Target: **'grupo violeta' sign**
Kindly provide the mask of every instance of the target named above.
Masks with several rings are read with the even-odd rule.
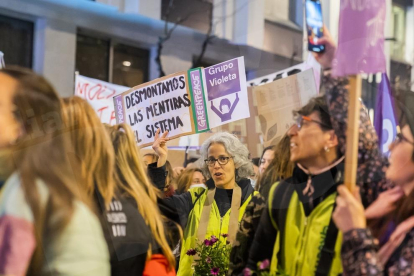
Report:
[[[185,135],[204,132],[211,128],[241,119],[249,117],[247,91],[243,56],[241,57],[206,68],[197,68],[173,74],[132,88],[114,98],[114,106],[117,123],[125,123],[131,126],[134,131],[138,145],[145,146],[152,144],[156,132],[159,128],[162,133],[168,130],[170,138],[176,138]]]

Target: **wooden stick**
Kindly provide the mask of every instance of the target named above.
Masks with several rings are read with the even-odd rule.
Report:
[[[360,101],[362,82],[360,75],[354,75],[349,77],[350,84],[349,91],[348,121],[347,134],[346,144],[345,165],[345,170],[344,183],[349,190],[353,191],[356,185],[356,181],[358,154],[359,130],[360,105]]]

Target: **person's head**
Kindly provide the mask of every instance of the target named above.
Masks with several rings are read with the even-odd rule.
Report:
[[[149,164],[151,164],[157,162],[159,158],[158,155],[157,155],[153,153],[146,153],[148,154],[144,154],[143,159],[143,161],[146,168]]]
[[[294,163],[290,161],[290,138],[286,133],[279,142],[274,148],[274,157],[265,171],[261,174],[259,179],[255,187],[264,197],[266,197],[271,185],[276,182],[291,177],[293,172],[294,167]]]
[[[200,165],[205,175],[212,178],[217,188],[233,189],[235,182],[243,178],[247,178],[253,174],[253,166],[249,158],[249,153],[247,148],[240,141],[236,136],[226,132],[222,132],[213,135],[205,141],[201,147],[201,160],[205,162]]]
[[[113,179],[115,158],[112,144],[106,131],[95,111],[85,100],[75,96],[76,97],[65,98],[62,100],[63,106],[63,120],[66,126],[69,131],[73,146],[73,153],[81,168],[81,174],[85,180],[83,184],[90,198],[94,196],[96,186],[104,200],[108,206],[114,195],[115,184]]]
[[[177,193],[180,194],[184,193],[184,192],[188,191],[193,184],[203,184],[205,183],[205,179],[201,170],[196,168],[190,168],[192,169],[187,169],[178,177],[177,182]]]
[[[0,71],[0,148],[9,150],[9,162],[14,164],[12,170],[18,172],[25,199],[28,203],[34,218],[34,234],[37,246],[31,260],[31,265],[28,273],[35,274],[40,271],[43,263],[43,250],[41,245],[54,240],[55,236],[61,233],[70,221],[74,211],[74,200],[83,199],[76,188],[76,179],[72,176],[77,169],[75,163],[71,163],[67,156],[70,141],[64,134],[62,120],[62,113],[60,100],[57,93],[47,80],[27,69],[9,67]],[[43,208],[39,198],[37,180],[42,180],[48,189],[47,208]],[[43,242],[43,237],[47,235],[48,239]]]
[[[318,168],[325,167],[336,160],[338,157],[337,151],[338,143],[338,139],[333,129],[327,103],[325,98],[323,95],[311,99],[304,107],[293,113],[297,120],[296,123],[287,131],[290,138],[291,147],[290,148],[291,154],[290,160],[293,162],[298,163],[307,168]]]
[[[219,107],[221,112],[224,114],[229,112],[230,110],[231,105],[230,101],[226,98],[225,98],[220,101],[220,107]]]
[[[171,268],[175,265],[175,260],[165,237],[165,231],[161,215],[157,206],[157,192],[155,187],[149,181],[143,161],[135,141],[134,135],[130,127],[126,123],[113,126],[105,125],[107,131],[110,137],[115,150],[116,164],[117,185],[121,191],[125,192],[136,201],[139,210],[151,230],[152,235],[160,246],[164,254],[168,260]],[[148,256],[151,257],[151,247],[148,251]]]
[[[274,158],[274,156],[275,146],[269,146],[264,149],[262,155],[260,159],[259,172],[261,174],[263,173],[272,161]]]

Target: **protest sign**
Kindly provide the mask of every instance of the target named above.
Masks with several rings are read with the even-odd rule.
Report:
[[[309,69],[305,71],[264,85],[258,86],[253,88],[253,93],[256,98],[258,110],[258,114],[265,147],[272,145],[276,145],[287,131],[293,122],[293,116],[292,111],[298,109],[307,103],[310,99],[318,94],[312,69]]]
[[[382,72],[386,72],[386,60],[384,50],[384,31],[386,11],[386,0],[367,0],[363,1],[355,0],[342,0],[341,7],[339,25],[339,32],[338,47],[333,65],[333,74],[336,76],[343,76],[354,75],[364,73],[368,74]]]
[[[162,133],[168,130],[170,139],[186,135],[206,132],[215,127],[248,117],[248,101],[243,58],[237,58],[205,69],[197,68],[167,76],[135,87],[114,98],[115,112],[117,123],[128,123],[133,129],[139,146],[144,147],[152,144],[156,131],[159,127]]]
[[[75,95],[84,99],[92,106],[97,113],[102,123],[106,123],[112,125],[116,123],[113,101],[113,97],[131,88],[127,87],[113,84],[102,81],[96,79],[85,77],[80,75],[76,75],[75,82]]]
[[[131,126],[134,131],[137,143],[143,147],[152,144],[158,127],[162,133],[168,130],[170,139],[194,133],[194,125],[192,113],[192,103],[189,94],[189,90],[186,72],[180,72],[134,87],[118,96],[114,97],[114,101],[117,123],[125,123]]]
[[[206,103],[207,101],[208,123],[210,128],[213,128],[234,121],[250,117],[246,81],[244,62],[243,56],[241,57],[208,67],[204,69],[204,87],[206,87],[207,96]]]

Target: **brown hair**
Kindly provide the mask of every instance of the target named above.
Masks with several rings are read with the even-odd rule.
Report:
[[[175,258],[168,244],[162,218],[157,205],[157,197],[158,191],[150,182],[147,176],[143,161],[135,141],[134,135],[131,128],[125,124],[120,124],[115,126],[105,125],[113,144],[115,150],[116,162],[116,170],[117,178],[119,179],[117,183],[121,191],[125,193],[136,201],[139,211],[151,230],[152,235],[161,248],[164,255],[168,260],[171,270],[175,265]],[[150,245],[147,255],[148,260],[152,254],[152,249]]]
[[[64,134],[64,126],[62,122],[61,104],[57,94],[53,87],[42,77],[27,69],[9,67],[0,71],[18,82],[15,92],[14,101],[16,108],[16,117],[20,122],[24,132],[13,148],[14,169],[19,172],[20,180],[26,200],[31,208],[34,218],[35,234],[37,246],[31,260],[28,275],[40,275],[44,260],[42,246],[43,242],[52,242],[64,229],[70,221],[74,212],[74,200],[82,199],[76,188],[76,180],[73,172],[77,170],[74,163],[70,163],[67,154],[70,147],[70,140]],[[47,187],[49,195],[45,206],[41,206],[40,197],[36,183],[40,178]]]
[[[100,121],[94,109],[84,100],[76,96],[63,99],[63,119],[69,130],[76,157],[81,167],[81,174],[84,179],[83,183],[89,198],[93,197],[95,192],[95,188],[97,188],[105,201],[105,205],[108,206],[114,196],[115,183],[113,178],[115,165],[115,156],[113,147],[109,137],[103,125]]]
[[[272,184],[280,180],[288,178],[292,176],[294,165],[290,160],[290,140],[289,135],[285,134],[275,148],[274,158],[262,175],[260,175],[256,185],[255,189],[259,191],[262,195],[267,197],[267,193],[268,193]]]
[[[190,187],[193,182],[193,176],[195,172],[199,172],[202,174],[203,174],[202,170],[197,168],[193,168],[191,169],[187,169],[183,171],[177,179],[177,193],[180,194],[184,193],[189,190]]]

